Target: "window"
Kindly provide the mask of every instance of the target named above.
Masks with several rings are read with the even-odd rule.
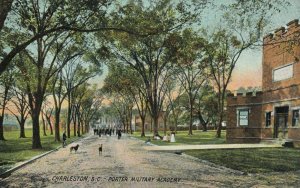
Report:
[[[249,109],[240,109],[238,112],[238,125],[241,126],[248,126],[249,113]]]
[[[273,82],[275,82],[288,79],[293,77],[293,64],[291,64],[278,68],[274,69],[273,72]]]
[[[266,117],[265,115],[266,119],[266,127],[269,127],[271,124],[271,112],[266,112]]]
[[[296,126],[299,125],[299,109],[295,110],[293,110],[293,111],[292,126]]]

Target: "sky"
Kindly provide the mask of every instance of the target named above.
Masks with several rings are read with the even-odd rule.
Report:
[[[248,87],[260,87],[262,82],[262,46],[261,49],[249,50],[244,51],[239,59],[233,72],[232,78],[230,83],[227,89],[234,91],[241,87],[247,88]],[[269,27],[272,28],[271,30],[266,32],[266,34],[271,32],[282,26],[286,26],[287,23],[295,19],[300,19],[300,0],[289,0],[292,6],[288,9],[284,9],[279,13],[278,13],[271,18],[271,22]],[[219,15],[216,15],[216,12],[210,9],[205,12],[203,16],[204,20],[202,24],[205,25],[215,24],[216,20]],[[92,83],[100,83],[100,88],[104,79],[107,74],[107,68],[105,68],[102,76],[96,78],[92,80]],[[218,0],[218,3],[225,3],[229,0]]]
[[[262,48],[259,50],[249,50],[244,52],[237,63],[236,67],[233,72],[232,82],[230,83],[229,88],[231,90],[235,90],[241,87],[246,88],[250,86],[254,87],[257,86],[261,86],[262,80]],[[273,16],[271,21],[272,21],[270,27],[273,28],[273,31],[283,26],[285,27],[287,23],[295,19],[300,19],[300,0],[290,0],[289,2],[293,5],[287,10],[283,10],[279,13]]]

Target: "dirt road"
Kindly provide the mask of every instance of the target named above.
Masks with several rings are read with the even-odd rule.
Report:
[[[57,188],[64,187],[140,187],[144,188],[149,187],[160,187],[164,188],[169,187],[268,187],[295,187],[300,185],[300,172],[288,173],[280,173],[248,175],[243,175],[235,171],[200,161],[184,155],[178,155],[173,153],[149,151],[144,149],[145,143],[132,138],[124,136],[119,140],[114,136],[103,136],[100,138],[96,136],[91,136],[77,142],[80,146],[77,153],[70,153],[69,147],[60,149],[14,172],[7,178],[0,180],[0,187],[53,187]],[[103,153],[99,156],[98,149],[100,143],[103,143]]]

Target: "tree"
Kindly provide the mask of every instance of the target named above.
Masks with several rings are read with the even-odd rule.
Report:
[[[44,108],[47,108],[44,106],[42,106],[41,112],[42,124],[43,136],[47,136],[46,129],[46,123],[47,123],[44,115],[43,114]]]
[[[49,80],[64,66],[66,62],[63,62],[55,67],[55,63],[58,55],[63,48],[70,39],[70,33],[62,33],[49,36],[44,39],[37,39],[37,53],[33,53],[29,51],[25,51],[24,54],[26,57],[24,64],[18,64],[21,70],[25,76],[25,80],[27,81],[27,88],[28,98],[30,109],[30,114],[32,118],[33,124],[33,141],[32,148],[35,149],[43,148],[40,141],[39,122],[40,113],[47,89]],[[53,56],[49,58],[50,51]],[[56,48],[53,50],[53,46]]]
[[[197,95],[197,97],[195,103],[195,114],[198,118],[203,129],[203,131],[207,131],[207,126],[209,122],[216,123],[215,120],[216,122],[218,112],[217,105],[218,107],[217,95],[216,91],[214,89],[211,85],[207,84],[205,84],[200,90]]]
[[[83,101],[84,101],[86,97],[85,93],[88,91],[88,87],[89,85],[88,83],[84,83],[75,88],[72,93],[72,99],[73,97],[72,103],[73,101],[72,106],[74,107],[76,116],[74,119],[74,120],[77,119],[77,136],[79,137],[81,136],[80,132],[80,128],[82,129],[81,132],[83,135],[83,129],[84,121],[83,123],[84,117],[82,117],[82,109]]]
[[[102,119],[107,118],[111,119],[112,122],[114,126],[113,128],[117,128],[117,129],[121,128],[120,125],[121,125],[120,122],[119,115],[116,108],[112,105],[114,104],[110,104],[106,105],[102,105],[99,111],[99,115],[97,119],[98,122],[100,119],[100,123]],[[100,127],[97,128],[101,128],[102,125],[100,124]],[[102,89],[101,87],[101,91],[102,93]]]
[[[214,85],[218,93],[218,127],[216,137],[221,137],[222,122],[224,117],[224,109],[227,92],[227,88],[232,76],[233,71],[237,62],[244,51],[251,48],[258,42],[259,42],[263,31],[269,21],[267,20],[276,12],[281,10],[282,6],[286,5],[286,1],[270,1],[254,0],[252,1],[237,1],[227,6],[223,7],[225,12],[221,20],[222,22],[222,28],[218,27],[213,31],[211,35],[206,36],[208,42],[204,42],[203,46],[204,46],[207,57],[205,61],[209,64],[211,74]]]
[[[104,84],[101,90],[102,90],[103,94],[105,94],[107,99],[110,100],[111,104],[116,111],[117,111],[119,118],[123,125],[123,128],[124,132],[128,132],[128,128],[132,129],[131,126],[132,112],[134,100],[132,95],[127,91],[129,91],[126,87],[126,86],[130,87],[130,83],[127,78],[133,75],[127,75],[123,73],[128,73],[128,69],[125,68],[125,72],[122,68],[122,66],[111,65],[108,77],[105,78],[104,83]],[[117,71],[121,71],[122,72],[117,72]]]
[[[50,108],[50,104],[46,101],[48,100],[45,100],[43,106],[44,104],[42,111],[42,117],[43,115],[45,119],[47,123],[47,124],[50,128],[50,135],[53,135],[53,130],[52,123],[51,119],[53,114],[53,109],[55,109],[51,106]]]
[[[193,22],[199,13],[198,9],[193,11],[193,5],[182,1],[175,3],[168,0],[163,0],[156,3],[150,3],[148,6],[140,2],[136,4],[132,2],[118,10],[118,14],[114,17],[122,17],[122,24],[129,28],[133,27],[143,31],[157,31],[156,35],[144,36],[134,36],[126,33],[120,34],[113,33],[114,38],[110,38],[111,45],[110,47],[117,58],[122,62],[129,65],[139,73],[144,83],[147,99],[149,106],[149,111],[154,123],[154,135],[158,135],[158,120],[161,110],[165,94],[163,90],[166,79],[171,65],[170,59],[175,54],[178,47],[174,45],[174,37],[172,32],[179,30],[185,25]]]
[[[83,54],[74,59],[63,68],[61,72],[62,76],[62,82],[65,92],[66,93],[62,96],[62,100],[67,99],[68,103],[67,112],[67,136],[70,137],[70,129],[72,110],[72,106],[73,102],[72,93],[74,89],[85,83],[90,79],[102,73],[102,69],[99,58],[101,58],[91,51],[85,50],[81,50],[84,48],[80,48],[79,52]],[[76,135],[76,126],[74,123],[74,135]],[[83,61],[87,65],[85,66],[82,65]]]
[[[4,25],[4,23],[6,19],[9,12],[10,12],[13,1],[14,0],[0,0],[0,31],[1,31]]]
[[[184,90],[182,86],[183,85],[178,86],[180,87],[176,86],[177,88],[176,93],[172,93],[168,92],[167,95],[167,99],[169,104],[170,110],[171,110],[169,115],[173,124],[175,133],[176,131],[177,133],[177,126],[179,121],[179,117],[182,112],[183,105],[182,107],[181,103],[181,99],[183,95]],[[176,75],[174,75],[173,78],[175,80],[177,80]]]
[[[29,108],[27,99],[27,95],[23,89],[23,91],[14,86],[13,91],[13,97],[11,101],[14,105],[14,107],[17,111],[16,113],[13,109],[8,109],[16,118],[20,126],[20,134],[19,138],[26,138],[25,133],[25,123],[29,114]]]
[[[96,118],[95,116],[100,109],[102,105],[104,98],[100,90],[96,90],[98,89],[94,86],[93,88],[88,89],[85,93],[85,95],[81,102],[81,116],[83,120],[85,128],[85,132],[87,132],[89,131],[90,123]]]
[[[79,67],[80,58],[83,56],[83,52],[76,42],[75,44],[72,44],[62,51],[58,56],[57,63],[58,61],[58,66],[63,65],[63,66],[60,70],[56,72],[56,75],[52,79],[52,93],[54,101],[55,113],[55,140],[60,142],[59,124],[60,126],[60,116],[62,105],[66,98],[68,97],[68,104],[67,129],[67,134],[70,138],[70,117],[71,111],[68,109],[71,109],[71,91],[80,84],[87,80],[95,74],[89,74],[91,75],[85,74],[87,78],[85,78],[75,85],[73,85],[74,79],[73,77],[69,78],[69,73],[74,75],[78,72],[87,72],[81,67]],[[77,69],[73,72],[69,72],[65,71],[68,67],[72,67],[77,64]]]
[[[5,140],[4,135],[4,129],[3,124],[6,107],[8,102],[11,98],[12,96],[11,91],[14,80],[14,75],[13,77],[14,72],[13,71],[13,67],[10,67],[4,74],[0,75],[0,86],[1,90],[0,97],[1,97],[0,106],[1,111],[0,114],[0,140]]]
[[[115,13],[114,11],[116,6],[120,7],[121,6],[117,1],[111,0],[95,0],[85,1],[63,0],[54,0],[41,2],[38,0],[26,1],[28,0],[19,0],[12,4],[13,0],[0,0],[0,33],[1,31],[8,12],[11,10],[11,16],[10,23],[5,26],[12,29],[17,28],[21,28],[22,35],[27,37],[20,37],[20,35],[15,38],[17,40],[15,44],[11,45],[8,52],[0,62],[0,75],[4,72],[14,57],[19,53],[24,50],[30,45],[39,39],[43,38],[54,33],[62,33],[68,31],[79,32],[83,33],[113,30],[119,32],[127,32],[133,34],[146,36],[155,33],[155,31],[148,32],[142,32],[134,28],[129,29],[119,24],[119,20],[111,20],[110,15]]]
[[[15,19],[11,21],[9,26],[17,28],[18,27],[22,27],[21,31],[23,36],[27,37],[17,37],[16,43],[10,46],[9,51],[0,62],[0,75],[5,70],[13,58],[19,53],[34,42],[48,35],[52,35],[53,33],[73,30],[80,31],[87,29],[87,25],[89,25],[92,20],[94,27],[96,24],[94,16],[101,16],[98,23],[104,21],[104,15],[102,15],[105,11],[108,2],[100,2],[96,1],[90,2],[78,2],[73,4],[72,0],[67,1],[55,0],[42,3],[37,0],[30,1],[20,0],[13,5],[11,9],[15,10],[12,15]],[[92,8],[90,3],[94,3]],[[11,3],[6,4],[11,6]]]
[[[162,115],[164,123],[164,136],[168,135],[167,134],[167,121],[169,117],[169,116],[174,108],[174,104],[173,95],[178,94],[175,92],[176,86],[176,79],[174,79],[171,75],[167,80],[165,86],[166,100],[164,100],[163,109],[163,113]],[[172,73],[175,74],[175,72]]]
[[[124,98],[129,98],[127,99],[128,101],[131,97],[132,101],[129,103],[134,103],[134,104],[133,108],[137,108],[140,117],[142,122],[141,125],[142,130],[141,131],[141,137],[145,136],[145,130],[144,130],[146,114],[147,110],[147,102],[144,85],[142,80],[140,76],[136,71],[136,70],[131,68],[130,66],[121,64],[121,63],[116,62],[112,62],[108,64],[109,70],[108,76],[106,78],[104,82],[105,83],[103,89],[105,90],[109,90],[112,92],[118,93],[120,95]],[[133,114],[129,114],[130,117]],[[126,119],[130,120],[130,118]],[[128,112],[131,112],[131,108],[130,111]]]
[[[224,116],[224,110],[227,88],[228,85],[231,79],[232,73],[237,62],[239,58],[243,51],[251,46],[255,42],[253,38],[246,42],[243,38],[241,41],[232,33],[229,33],[224,30],[220,30],[213,35],[212,43],[209,44],[209,50],[207,50],[208,56],[208,60],[207,58],[209,64],[213,82],[216,88],[218,93],[217,98],[218,96],[218,112],[219,116],[218,121],[217,138],[221,137],[221,133],[222,123]]]
[[[181,84],[188,96],[189,102],[190,121],[189,122],[189,135],[192,135],[193,116],[194,110],[194,105],[196,97],[200,89],[203,85],[209,76],[208,73],[206,64],[203,60],[204,56],[203,49],[203,39],[197,35],[197,33],[187,29],[182,32],[182,36],[178,36],[178,42],[180,47],[177,51],[175,59],[177,62],[176,70],[177,69],[176,73]]]

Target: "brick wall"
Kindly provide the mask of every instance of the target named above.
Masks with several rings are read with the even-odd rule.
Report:
[[[299,40],[299,36],[300,28],[298,20],[293,20],[292,22],[288,23],[287,28],[282,27],[276,30],[274,34],[270,34],[264,38],[263,56],[262,87],[263,92],[279,88],[286,87],[292,85],[300,85],[300,62],[299,64],[300,49],[299,45],[293,45],[296,37],[296,40]],[[281,67],[292,63],[294,71],[294,75],[292,78],[280,81],[273,82],[273,73],[274,69]]]
[[[228,117],[227,125],[227,142],[230,143],[256,142],[260,141],[261,133],[261,118],[262,108],[261,104],[262,100],[262,96],[263,96],[261,92],[257,92],[255,96],[251,93],[241,94],[236,94],[238,96],[228,95],[227,100],[227,119]],[[237,126],[237,111],[241,108],[249,108],[249,117],[248,126]]]
[[[274,34],[270,34],[265,37],[264,38],[262,70],[262,92],[258,92],[254,97],[251,93],[243,94],[237,94],[237,96],[230,94],[227,99],[227,111],[228,115],[227,128],[227,141],[230,143],[257,142],[261,141],[263,139],[273,138],[273,134],[276,114],[275,112],[275,108],[281,106],[288,106],[289,108],[287,125],[288,127],[287,138],[297,140],[300,142],[300,127],[292,127],[292,109],[300,107],[300,44],[300,26],[298,20],[294,20],[287,24],[287,28],[283,27],[277,29]],[[240,108],[247,108],[250,110],[249,119],[249,125],[246,127],[238,127],[237,122],[237,110]],[[266,124],[266,112],[271,112],[271,125],[267,127]],[[276,73],[276,80],[274,80],[274,70]],[[290,74],[290,78],[286,76]]]

